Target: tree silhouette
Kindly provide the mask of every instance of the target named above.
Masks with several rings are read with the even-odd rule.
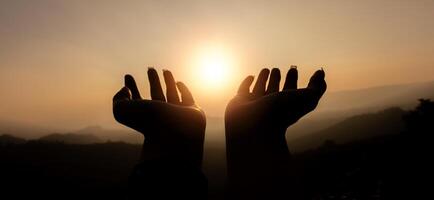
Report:
[[[428,134],[433,132],[434,128],[434,102],[429,99],[419,99],[419,104],[415,109],[415,110],[410,111],[404,116],[404,120],[406,124],[407,128],[407,132],[408,131],[413,134],[428,135]]]

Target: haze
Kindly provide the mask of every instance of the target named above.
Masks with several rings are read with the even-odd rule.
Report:
[[[0,92],[2,96],[0,106],[0,119],[14,120],[46,126],[66,128],[78,128],[89,125],[115,126],[111,111],[111,99],[114,93],[122,87],[124,74],[129,73],[135,76],[144,96],[150,97],[145,68],[152,66],[158,69],[170,69],[174,74],[176,79],[185,82],[191,89],[197,102],[209,116],[222,116],[227,101],[234,95],[240,81],[247,75],[256,75],[262,67],[279,67],[285,72],[292,65],[298,65],[300,73],[300,85],[305,86],[310,75],[321,66],[325,69],[330,92],[376,86],[434,80],[434,1],[292,1],[82,1],[40,1],[0,0]],[[229,66],[219,85],[205,83],[197,63],[202,49],[217,48],[226,55],[224,63]]]

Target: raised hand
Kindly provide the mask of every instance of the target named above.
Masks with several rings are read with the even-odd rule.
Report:
[[[282,92],[279,87],[281,77],[279,69],[274,68],[271,72],[267,69],[262,69],[251,92],[249,87],[253,82],[253,76],[248,76],[241,84],[237,94],[227,105],[225,116],[226,144],[230,194],[236,198],[261,199],[288,196],[287,189],[294,189],[297,185],[291,170],[291,160],[285,137],[286,129],[308,113],[315,109],[326,88],[325,75],[323,70],[318,70],[311,78],[307,88],[297,89],[297,81],[298,73],[296,67],[291,67],[287,74]],[[295,198],[298,195],[292,191]]]
[[[230,132],[226,135],[231,138],[242,137],[255,137],[276,138],[283,139],[287,128],[309,112],[315,109],[320,99],[327,87],[324,78],[325,75],[323,70],[318,70],[311,78],[307,88],[297,89],[297,81],[298,73],[296,67],[291,67],[287,74],[283,90],[279,92],[279,86],[281,77],[280,70],[276,68],[272,69],[267,88],[266,85],[270,72],[268,69],[262,69],[251,93],[249,87],[254,80],[253,76],[248,76],[241,84],[239,88],[238,93],[230,102],[227,107],[225,116],[226,128]],[[277,132],[279,135],[269,134]]]
[[[145,136],[142,158],[147,159],[163,158],[180,160],[199,166],[202,160],[204,136],[205,132],[206,121],[204,112],[196,105],[190,92],[186,86],[181,82],[176,83],[174,78],[170,71],[164,71],[163,73],[166,86],[166,96],[164,95],[156,69],[150,68],[148,72],[152,100],[142,99],[133,77],[130,75],[125,75],[125,86],[113,97],[113,111],[115,119],[120,123],[133,129],[141,133]],[[178,89],[181,95],[180,99],[178,95]]]

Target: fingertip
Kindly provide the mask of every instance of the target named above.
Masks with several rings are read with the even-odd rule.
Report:
[[[267,68],[263,68],[260,73],[261,74],[262,73],[269,74],[270,72],[271,71]]]
[[[320,92],[320,96],[322,96],[326,90],[327,89],[327,85],[325,81],[325,73],[323,69],[319,69],[321,70],[317,70],[312,76],[309,83],[308,88],[312,88],[317,90]]]
[[[125,75],[125,83],[124,83],[127,88],[128,86],[128,88],[132,94],[132,98],[135,99],[141,99],[140,93],[137,87],[137,85],[133,76],[129,74]]]
[[[267,91],[266,89],[266,94],[269,94],[274,93],[279,91],[280,85],[280,81],[281,77],[280,70],[277,68],[273,68],[271,71],[270,78],[268,84]]]
[[[271,73],[272,74],[276,74],[277,76],[277,72],[279,76],[280,74],[280,69],[278,68],[272,68]]]
[[[267,68],[263,68],[260,72],[258,76],[258,80],[261,79],[260,82],[261,80],[261,84],[263,80],[264,81],[266,82],[267,81],[270,74],[270,70]]]
[[[172,79],[169,81],[173,80],[174,82],[174,77],[170,70],[165,69],[161,70],[163,71],[163,75],[166,81],[166,79]]]
[[[147,70],[148,75],[152,74],[157,73],[157,72],[154,67],[148,67],[148,72]]]
[[[129,91],[128,87],[125,86],[121,88],[121,91]]]
[[[250,87],[253,82],[254,82],[255,76],[251,75],[247,76],[242,82],[242,86],[243,85],[246,87]]]
[[[128,74],[127,73],[124,77],[124,80],[125,86],[129,86],[127,85],[134,79],[132,75]]]
[[[158,74],[156,70],[152,67],[148,67],[148,71],[147,71],[149,83],[150,85],[150,91],[152,100],[155,100],[166,101],[166,99],[163,92]]]
[[[151,67],[149,67],[147,71],[148,77],[149,78],[153,78],[157,75],[158,75],[155,69]]]
[[[270,70],[267,68],[263,68],[260,72],[256,81],[256,83],[254,87],[252,92],[255,96],[259,97],[264,95],[266,91],[266,84],[270,74]]]
[[[132,79],[134,77],[132,75],[128,74],[127,74],[123,77],[126,79]]]
[[[289,70],[288,71],[289,74],[297,74],[298,76],[298,70],[296,65],[291,65]]]
[[[316,71],[313,76],[319,79],[324,79],[325,77],[325,73],[322,67],[321,69]]]
[[[283,90],[286,90],[297,89],[298,81],[298,73],[297,66],[295,65],[291,65],[290,68],[287,73],[284,85]]]
[[[177,84],[176,83],[174,77],[170,71],[168,70],[163,70],[163,74],[166,85],[166,93],[167,101],[171,103],[179,104],[180,102],[178,94],[176,87]]]
[[[245,78],[244,79],[241,83],[240,85],[237,93],[240,94],[244,95],[250,93],[250,87],[254,80],[254,76],[250,75]]]
[[[325,71],[323,67],[322,66],[320,71],[322,72],[324,79],[325,77]]]

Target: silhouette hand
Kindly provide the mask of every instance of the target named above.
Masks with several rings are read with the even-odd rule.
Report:
[[[311,78],[308,87],[303,89],[297,89],[297,69],[293,66],[289,71],[282,91],[279,91],[280,71],[276,68],[272,70],[267,89],[266,84],[270,72],[267,68],[261,71],[252,92],[248,91],[253,81],[253,76],[248,76],[241,84],[237,94],[229,103],[226,109],[225,118],[226,139],[229,186],[230,193],[240,199],[244,198],[271,199],[285,195],[288,188],[295,188],[296,182],[293,178],[291,160],[285,137],[286,129],[315,108],[326,89],[325,77],[324,71],[318,70]]]
[[[286,129],[308,113],[315,109],[320,99],[327,87],[324,78],[325,75],[323,70],[318,70],[311,78],[307,88],[297,89],[297,81],[298,73],[296,67],[291,67],[287,75],[283,90],[279,92],[279,85],[281,77],[279,69],[275,68],[271,71],[270,79],[266,90],[266,84],[270,71],[264,68],[260,73],[252,92],[248,91],[253,81],[253,76],[248,76],[241,84],[237,95],[231,100],[226,109],[225,120],[228,139],[257,139],[269,141],[284,140]]]
[[[152,100],[142,99],[134,79],[131,75],[125,75],[125,86],[113,97],[113,111],[115,119],[120,123],[133,129],[141,133],[145,136],[145,141],[143,147],[142,159],[166,158],[186,161],[199,166],[202,160],[204,136],[206,123],[205,114],[194,102],[192,95],[185,85],[181,82],[176,83],[170,71],[164,71],[164,77],[167,88],[166,92],[167,102],[163,92],[158,75],[155,69],[149,68],[148,73]],[[177,88],[181,92],[182,102],[178,96]]]

